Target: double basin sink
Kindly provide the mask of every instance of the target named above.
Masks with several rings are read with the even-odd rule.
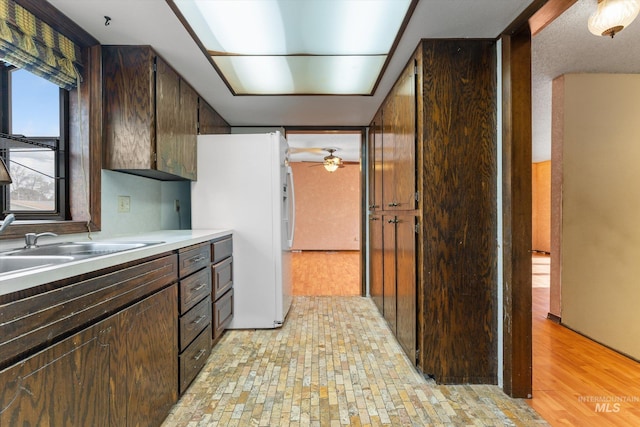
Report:
[[[28,270],[41,268],[88,258],[100,256],[144,247],[158,244],[164,242],[113,242],[104,241],[100,242],[72,242],[58,243],[43,245],[33,248],[22,248],[0,252],[0,278],[3,274],[12,273],[22,270]]]

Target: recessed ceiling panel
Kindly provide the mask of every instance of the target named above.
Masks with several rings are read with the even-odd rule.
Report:
[[[214,62],[236,94],[281,94],[285,95],[296,94],[345,94],[343,95],[370,93],[386,59],[384,55],[376,56],[214,56]]]
[[[287,95],[294,94],[342,94],[371,95],[413,0],[172,0],[211,57],[221,75],[235,94]]]

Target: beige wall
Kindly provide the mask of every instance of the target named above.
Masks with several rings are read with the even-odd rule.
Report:
[[[360,250],[360,165],[348,164],[332,173],[327,172],[323,167],[316,163],[295,162],[291,164],[293,171],[296,202],[296,218],[293,250]]]
[[[551,252],[550,237],[550,227],[551,209],[550,205],[551,199],[551,161],[533,163],[532,168],[532,250],[536,251]]]
[[[640,75],[569,74],[564,76],[562,107],[564,117],[562,135],[562,147],[562,227],[561,238],[562,258],[561,275],[562,297],[562,323],[617,350],[640,359],[640,256],[640,124]]]

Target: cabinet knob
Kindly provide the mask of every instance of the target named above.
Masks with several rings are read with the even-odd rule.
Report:
[[[370,221],[375,221],[380,219],[381,218],[375,217],[370,217]]]

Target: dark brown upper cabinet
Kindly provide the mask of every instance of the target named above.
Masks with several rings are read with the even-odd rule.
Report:
[[[200,98],[199,101],[199,119],[198,134],[221,134],[230,133],[230,126],[204,99]]]
[[[165,180],[195,180],[197,176],[196,166],[198,115],[198,94],[191,86],[148,46],[104,46],[102,50],[104,115],[104,168]]]

